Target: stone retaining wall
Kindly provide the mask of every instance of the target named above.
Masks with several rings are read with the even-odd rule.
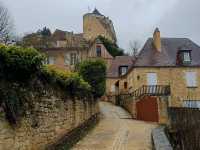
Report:
[[[0,150],[38,150],[45,149],[49,145],[53,144],[60,140],[74,129],[78,127],[84,123],[99,112],[98,103],[96,102],[91,102],[75,99],[77,100],[73,100],[69,98],[64,100],[55,96],[51,95],[52,96],[45,96],[38,100],[34,104],[34,109],[29,112],[26,112],[26,115],[20,122],[16,127],[11,127],[5,118],[3,111],[2,112],[0,108]]]
[[[152,138],[153,142],[154,150],[173,150],[173,149],[165,133],[164,128],[165,127],[161,127],[154,129],[152,132]]]
[[[121,104],[123,108],[129,112],[132,116],[135,120],[137,118],[136,113],[137,115],[136,108],[136,101],[132,100],[123,100],[123,103]]]

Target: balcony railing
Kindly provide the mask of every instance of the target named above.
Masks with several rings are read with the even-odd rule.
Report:
[[[142,87],[138,89],[131,93],[124,94],[120,94],[120,99],[124,99],[129,100],[127,99],[134,100],[141,98],[139,97],[146,96],[166,96],[170,95],[170,86],[168,85],[153,85],[147,86],[149,85],[143,85]]]

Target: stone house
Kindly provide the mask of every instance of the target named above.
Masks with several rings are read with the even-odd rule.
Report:
[[[73,70],[75,64],[84,60],[89,59],[94,59],[99,58],[104,59],[108,66],[109,67],[113,59],[112,55],[110,55],[110,54],[102,42],[98,38],[100,35],[114,42],[116,42],[116,37],[114,27],[112,21],[107,17],[106,17],[100,13],[96,8],[92,13],[88,13],[83,16],[83,33],[80,33],[76,34],[72,32],[64,31],[58,29],[53,33],[52,38],[52,45],[54,45],[50,48],[42,49],[41,51],[45,53],[47,57],[46,63],[48,64],[55,65],[61,68]]]
[[[106,93],[109,95],[116,95],[120,93],[121,92],[123,92],[128,89],[128,83],[126,82],[123,83],[124,85],[120,84],[122,83],[121,81],[122,78],[121,77],[123,76],[130,70],[134,63],[135,59],[134,57],[130,56],[116,56],[112,62],[108,70],[107,71],[106,89]]]
[[[165,122],[166,112],[166,108],[171,106],[174,107],[191,107],[200,108],[200,46],[199,46],[189,39],[185,38],[164,38],[160,37],[160,32],[158,28],[154,32],[153,38],[149,38],[146,42],[135,61],[132,63],[132,67],[128,69],[126,74],[121,76],[115,81],[110,78],[107,79],[107,83],[113,84],[106,88],[114,89],[111,87],[116,85],[117,82],[117,87],[121,87],[118,92],[121,94],[126,93],[124,104],[126,108],[133,110],[134,108],[133,116],[138,118],[141,117],[142,116],[144,120],[151,121]],[[135,103],[130,103],[130,101],[126,101],[127,98],[135,98]],[[155,110],[154,119],[147,120],[152,116],[148,116]],[[127,66],[127,64],[121,64],[121,66]],[[153,99],[158,98],[154,101],[149,99]],[[159,101],[164,98],[166,100]]]

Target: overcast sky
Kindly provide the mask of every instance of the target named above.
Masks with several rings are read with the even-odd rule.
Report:
[[[153,31],[158,26],[161,32],[161,36],[166,37],[185,37],[190,38],[194,41],[200,45],[200,0],[1,0],[10,11],[14,19],[16,27],[17,34],[27,33],[35,31],[40,28],[46,26],[54,30],[57,28],[69,31],[82,32],[82,18],[83,14],[88,12],[91,8],[92,11],[96,6],[101,13],[111,18],[114,24],[117,35],[119,45],[123,48],[127,50],[129,49],[129,41],[137,40],[141,41],[142,45],[147,38],[152,36]]]

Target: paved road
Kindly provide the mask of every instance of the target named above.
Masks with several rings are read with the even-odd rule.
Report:
[[[151,137],[150,137],[152,129],[156,127],[156,124],[139,121],[133,120],[129,114],[125,110],[121,108],[106,102],[100,102],[100,109],[102,114],[102,118],[99,124],[82,140],[72,149],[75,150],[151,150]]]

